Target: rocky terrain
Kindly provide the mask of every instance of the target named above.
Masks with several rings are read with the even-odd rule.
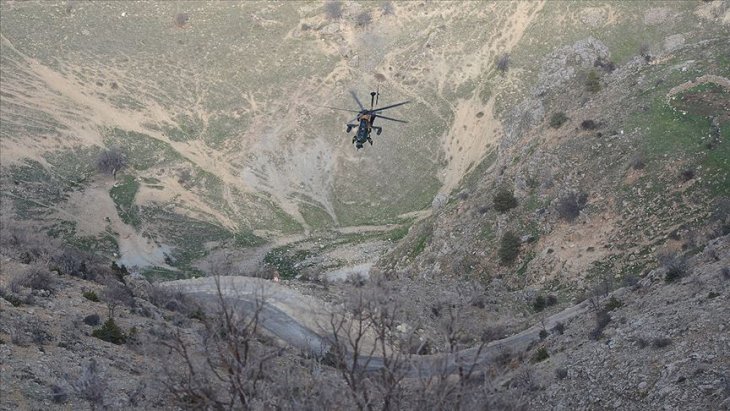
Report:
[[[373,409],[730,409],[730,341],[728,335],[730,264],[730,3],[720,0],[676,2],[201,2],[171,3],[2,1],[0,104],[0,409]],[[349,89],[362,96],[379,86],[381,105],[408,99],[413,102],[396,110],[409,124],[387,123],[373,145],[356,152],[343,131],[346,115],[323,106],[352,107]]]

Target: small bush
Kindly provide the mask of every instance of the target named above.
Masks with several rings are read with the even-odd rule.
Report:
[[[593,120],[588,119],[590,120],[585,120],[581,122],[581,128],[584,130],[593,130],[597,128],[598,126],[598,124]]]
[[[100,322],[100,316],[97,314],[93,314],[86,316],[83,320],[84,323],[91,326],[97,326]]]
[[[595,93],[601,90],[600,78],[596,70],[591,70],[588,74],[585,83],[586,90],[590,92]]]
[[[546,305],[548,306],[552,306],[556,304],[557,304],[558,300],[556,296],[551,294],[546,297]]]
[[[38,290],[46,291],[50,293],[55,292],[55,279],[51,273],[46,267],[39,265],[32,265],[26,273],[14,279],[17,284],[35,291]]]
[[[510,58],[508,53],[502,53],[497,59],[496,66],[497,70],[501,72],[501,73],[505,73],[508,71],[510,62]]]
[[[567,369],[563,368],[557,368],[555,371],[556,376],[559,380],[563,380],[564,379],[568,376],[568,372]]]
[[[540,329],[539,336],[540,340],[544,340],[549,334],[547,330],[543,329],[541,331]]]
[[[665,281],[669,283],[674,282],[685,276],[688,272],[688,263],[686,257],[679,255],[667,254],[659,257],[659,261],[666,270]]]
[[[356,20],[356,25],[359,27],[366,27],[370,25],[372,21],[372,17],[370,12],[366,10],[363,11],[357,15]]]
[[[118,345],[124,344],[126,341],[126,337],[124,333],[120,327],[116,324],[112,318],[109,318],[103,325],[101,328],[97,329],[92,332],[92,336],[93,336],[102,340],[108,342]]]
[[[11,291],[9,291],[3,287],[0,287],[0,297],[4,299],[9,302],[12,306],[17,307],[23,304],[23,300],[17,295]]]
[[[687,182],[695,178],[695,172],[692,168],[688,168],[681,171],[680,176],[680,180],[683,182]]]
[[[98,296],[97,295],[94,291],[84,291],[82,295],[88,300],[94,302],[98,302],[100,301]]]
[[[602,335],[604,328],[611,322],[611,317],[606,310],[601,310],[596,313],[596,327],[591,331],[590,336],[592,340],[598,340]]]
[[[635,337],[634,340],[639,348],[642,349],[648,346],[648,343],[645,338],[641,337]]]
[[[531,358],[531,363],[536,363],[541,362],[549,358],[549,354],[545,346],[541,347],[535,352]]]
[[[382,15],[391,15],[395,14],[395,8],[391,2],[387,1],[382,4],[381,9]]]
[[[640,170],[644,168],[645,167],[645,163],[644,156],[642,153],[637,153],[631,158],[630,163],[631,168],[635,170]]]
[[[730,280],[730,267],[723,267],[720,271],[720,273],[721,277],[725,280]]]
[[[102,151],[97,159],[97,167],[100,172],[104,174],[110,175],[116,178],[117,173],[127,166],[127,157],[119,147],[113,147],[107,150]]]
[[[177,13],[175,17],[175,24],[178,28],[182,28],[186,26],[190,19],[190,17],[188,13]]]
[[[498,190],[494,198],[494,207],[497,212],[503,213],[517,206],[517,200],[514,196],[512,192],[508,190],[503,188],[503,189]]]
[[[533,309],[537,312],[543,311],[546,306],[547,306],[545,297],[542,295],[538,295],[533,303]]]
[[[325,4],[325,12],[328,19],[337,20],[341,18],[343,14],[342,9],[342,3],[339,1],[327,1]]]
[[[559,216],[567,221],[572,222],[579,216],[580,212],[585,206],[587,202],[587,194],[581,193],[570,192],[560,197],[556,205],[556,209]]]
[[[501,263],[505,265],[508,265],[514,262],[518,256],[520,251],[520,239],[512,232],[508,230],[503,236],[500,242],[500,247],[498,253]]]
[[[564,333],[565,327],[563,323],[561,322],[557,322],[555,326],[554,326],[552,330],[553,332],[558,334],[561,335]]]
[[[605,309],[607,311],[611,311],[615,309],[620,308],[622,305],[621,301],[620,301],[613,296],[612,296],[606,304]]]
[[[560,128],[564,123],[568,121],[569,118],[567,116],[564,112],[556,112],[551,116],[550,121],[550,127],[555,128]]]
[[[54,384],[51,388],[51,398],[54,403],[58,404],[62,404],[68,401],[68,392],[64,388]]]
[[[666,347],[671,344],[671,339],[666,337],[657,337],[652,340],[652,347],[657,348],[662,348]]]

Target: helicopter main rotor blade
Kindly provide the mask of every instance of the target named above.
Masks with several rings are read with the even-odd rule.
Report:
[[[336,110],[350,112],[356,113],[360,113],[359,111],[355,110],[340,108],[328,106],[322,106],[322,107],[331,109]]]
[[[366,110],[362,103],[361,102],[358,98],[354,91],[350,90],[350,93],[357,103],[361,110]]]
[[[398,103],[380,108],[376,108],[370,111],[377,112],[382,111],[388,109],[403,105],[409,103],[410,103],[410,101],[406,101],[404,102]]]
[[[381,114],[376,114],[376,118],[380,118],[392,121],[404,123],[408,123],[408,121],[397,119],[385,116],[379,115]]]

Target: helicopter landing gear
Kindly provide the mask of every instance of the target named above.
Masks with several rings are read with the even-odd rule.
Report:
[[[380,135],[382,131],[382,128],[380,127],[372,127],[376,129],[376,135]]]
[[[371,138],[369,137],[368,136],[367,140],[370,144],[372,147],[373,143],[373,142]]]
[[[347,133],[351,132],[351,131],[353,127],[353,125],[347,125],[347,129],[346,131]]]

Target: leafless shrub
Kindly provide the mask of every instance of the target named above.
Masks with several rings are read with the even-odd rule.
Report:
[[[570,222],[574,221],[579,216],[580,212],[585,206],[587,202],[588,195],[584,193],[577,193],[572,191],[560,196],[556,205],[556,209],[560,217]]]
[[[508,53],[504,53],[499,56],[498,57],[496,61],[496,69],[502,73],[506,73],[508,71],[510,62],[510,57]]]
[[[382,4],[381,9],[382,15],[386,16],[387,15],[394,15],[395,13],[395,8],[392,2],[390,1],[386,1]]]
[[[334,20],[338,20],[338,19],[342,18],[343,13],[342,8],[342,3],[339,1],[327,1],[325,4],[325,11],[327,18]]]
[[[100,324],[100,316],[97,314],[93,314],[86,316],[83,320],[84,323],[91,326],[96,326]]]
[[[29,267],[25,273],[20,274],[12,281],[15,283],[23,287],[29,288],[34,291],[44,291],[50,294],[55,291],[56,283],[55,278],[45,266],[40,264],[34,264]]]
[[[77,378],[72,380],[67,377],[67,379],[72,388],[74,393],[89,402],[92,409],[99,407],[104,407],[105,396],[108,386],[108,382],[106,378],[101,372],[98,367],[96,360],[92,358]]]
[[[58,385],[54,384],[51,388],[51,398],[54,403],[58,404],[62,404],[68,401],[68,393],[66,389]]]
[[[501,324],[496,325],[487,327],[482,333],[481,341],[488,343],[492,341],[499,340],[506,337],[508,332],[507,327]]]
[[[658,259],[660,263],[666,271],[665,278],[665,282],[673,282],[678,280],[687,275],[689,271],[689,267],[687,259],[685,256],[679,254],[669,253],[659,254]]]
[[[687,169],[682,170],[680,174],[680,180],[683,182],[687,182],[695,178],[695,173],[694,169],[690,168],[685,168]]]
[[[610,322],[611,318],[610,314],[604,310],[599,310],[596,314],[596,327],[591,331],[590,336],[592,340],[597,340],[603,335],[603,331]]]
[[[366,10],[364,10],[357,15],[356,20],[356,25],[360,27],[366,27],[370,25],[372,21],[372,17],[370,11]]]
[[[657,337],[653,339],[652,340],[652,347],[657,348],[662,348],[666,347],[671,344],[671,339],[667,337]]]
[[[222,292],[219,279],[216,278],[217,294],[215,311],[202,322],[204,328],[199,335],[186,335],[179,329],[172,330],[168,338],[159,341],[171,354],[171,358],[167,361],[163,381],[164,386],[173,396],[177,404],[184,408],[217,409],[248,409],[262,395],[267,378],[268,366],[281,352],[269,344],[262,344],[256,339],[265,302],[262,295],[250,310],[243,310],[225,298]]]
[[[115,280],[108,280],[106,285],[102,292],[102,300],[106,303],[109,313],[109,318],[114,318],[115,310],[120,305],[131,307],[135,305],[134,298],[130,290],[123,284]]]
[[[404,393],[401,382],[406,376],[409,354],[396,349],[401,339],[394,334],[401,308],[397,302],[387,300],[383,294],[372,293],[365,290],[361,290],[350,297],[347,315],[333,314],[330,319],[329,329],[330,335],[330,349],[326,357],[330,363],[338,369],[348,388],[348,393],[359,409],[370,409],[378,404],[383,409],[399,409]],[[382,366],[373,374],[371,362],[377,357],[382,359]]]
[[[723,267],[720,271],[720,273],[721,277],[725,280],[730,280],[730,267]]]
[[[640,170],[644,168],[645,166],[645,162],[643,153],[636,153],[631,159],[629,165],[635,170]]]
[[[126,167],[127,163],[127,158],[123,151],[118,147],[112,147],[99,153],[97,160],[97,167],[100,172],[106,174],[113,176],[115,179],[117,173]]]
[[[553,328],[552,331],[557,334],[561,335],[564,333],[565,327],[564,323],[560,322],[557,322]]]
[[[563,380],[564,379],[568,376],[568,372],[567,369],[560,367],[561,368],[556,368],[555,371],[556,376],[559,380]]]

